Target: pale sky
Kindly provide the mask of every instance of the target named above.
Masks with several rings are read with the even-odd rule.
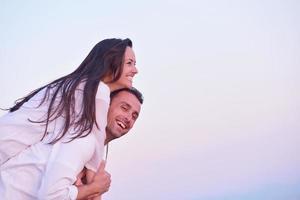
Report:
[[[104,196],[104,200],[203,200],[300,200],[300,9],[300,1],[275,0],[229,1],[223,0],[202,1],[180,0],[166,1],[76,1],[26,1],[0,0],[0,67],[1,71],[0,88],[1,94],[0,107],[10,107],[14,101],[36,88],[74,70],[81,62],[96,43],[106,38],[116,37],[132,39],[139,72],[133,84],[145,95],[145,102],[135,127],[127,136],[114,142],[110,146],[107,169],[112,175],[112,184],[109,192]]]

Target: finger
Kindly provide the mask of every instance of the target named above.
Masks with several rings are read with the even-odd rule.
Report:
[[[102,160],[98,169],[98,171],[103,171],[105,168],[106,162],[103,160]]]
[[[110,178],[111,178],[111,174],[106,171],[105,171],[107,176]]]
[[[83,174],[83,171],[82,171],[77,175],[77,178],[80,178],[78,179],[82,178]]]
[[[87,169],[86,172],[86,177],[87,183],[91,183],[95,175],[95,172],[91,170]]]
[[[73,183],[77,186],[79,186],[83,185],[82,181],[80,180],[82,179],[77,179],[75,183]]]

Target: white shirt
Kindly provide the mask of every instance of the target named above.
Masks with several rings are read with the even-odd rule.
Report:
[[[61,140],[53,145],[48,144],[51,139],[60,132],[63,124],[63,117],[58,118],[49,124],[48,132],[50,132],[43,141],[40,141],[43,135],[45,127],[38,123],[32,123],[27,120],[29,118],[33,120],[44,119],[48,108],[49,102],[41,105],[40,107],[36,108],[44,94],[45,90],[41,91],[26,103],[18,110],[12,113],[8,113],[0,119],[0,159],[2,164],[0,167],[0,199],[64,199],[76,199],[78,191],[77,187],[73,186],[77,176],[84,166],[91,170],[96,171],[102,159],[105,136],[105,129],[107,121],[107,114],[110,100],[109,97],[110,92],[108,86],[100,81],[96,98],[96,120],[101,130],[94,126],[91,133],[86,137],[73,140],[72,142],[66,143],[72,135],[74,127],[70,127],[65,137]],[[82,96],[82,89],[79,88],[75,94],[75,112],[79,114],[82,108],[81,104]]]

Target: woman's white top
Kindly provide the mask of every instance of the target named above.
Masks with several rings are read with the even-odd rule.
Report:
[[[18,199],[22,200],[41,199],[56,199],[60,200],[67,199],[76,199],[78,192],[77,187],[73,185],[77,176],[84,167],[96,172],[103,157],[105,134],[105,129],[107,122],[107,115],[110,99],[110,91],[107,85],[102,82],[100,82],[96,96],[96,119],[99,129],[94,125],[92,131],[88,136],[74,140],[69,142],[75,127],[71,126],[63,139],[53,145],[47,143],[52,139],[59,134],[64,125],[64,117],[62,116],[49,123],[48,132],[47,136],[41,141],[45,128],[45,124],[28,122],[28,118],[32,120],[44,120],[49,104],[49,99],[39,107],[38,106],[45,93],[45,89],[41,91],[33,97],[18,110],[12,113],[8,113],[0,118],[0,199]],[[75,91],[75,114],[79,116],[82,111],[83,84]]]

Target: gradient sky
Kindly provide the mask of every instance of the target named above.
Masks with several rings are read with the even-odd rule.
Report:
[[[112,183],[110,191],[104,196],[104,200],[201,200],[300,200],[300,9],[300,1],[275,0],[229,1],[216,0],[208,1],[174,0],[162,1],[154,0],[145,2],[132,0],[126,1],[66,1],[26,1],[0,0],[0,67],[1,71],[0,88],[1,94],[0,107],[9,107],[18,98],[23,96],[32,90],[58,77],[69,73],[77,67],[96,43],[102,39],[114,37],[124,38],[128,37],[133,40],[139,73],[133,84],[144,93],[145,99],[141,114],[133,130],[125,137],[112,143],[110,147],[107,169],[112,175]]]

